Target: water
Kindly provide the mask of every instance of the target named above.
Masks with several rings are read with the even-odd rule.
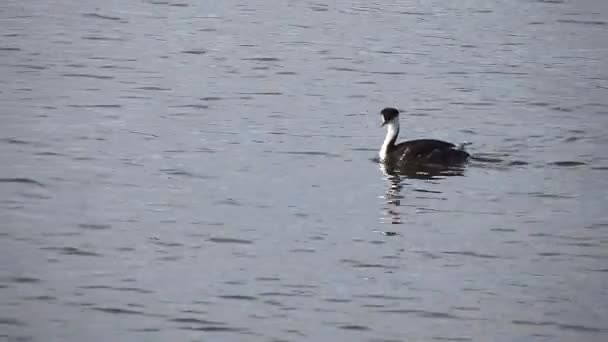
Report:
[[[0,79],[1,122],[0,129],[0,341],[28,341],[605,341],[608,337],[608,176],[608,99],[608,1],[412,1],[373,3],[365,1],[153,1],[5,1],[1,4]],[[378,111],[387,105],[403,108],[401,139],[425,137],[472,143],[468,150],[477,157],[463,170],[450,173],[387,175],[372,160],[383,138]]]

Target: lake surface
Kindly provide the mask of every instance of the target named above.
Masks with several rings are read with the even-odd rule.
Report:
[[[603,0],[559,1],[328,1],[21,1],[11,0],[0,3],[0,252],[0,341],[607,341],[608,334],[608,2]],[[467,148],[475,157],[463,171],[433,174],[388,174],[373,160],[384,136],[378,112],[387,105],[402,109],[400,140],[427,137],[471,143]]]

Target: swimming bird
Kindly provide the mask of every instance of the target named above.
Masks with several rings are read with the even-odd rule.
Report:
[[[379,152],[380,162],[389,163],[424,164],[455,165],[462,164],[467,161],[470,156],[467,152],[463,150],[463,146],[458,147],[451,143],[439,140],[431,139],[419,139],[406,141],[396,144],[396,141],[399,134],[399,111],[395,108],[388,107],[381,110],[382,122],[382,127],[387,126],[387,134]]]

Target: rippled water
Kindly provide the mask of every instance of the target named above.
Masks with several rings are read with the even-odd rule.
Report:
[[[602,0],[560,1],[402,1],[398,2],[336,1],[27,1],[6,1],[0,4],[2,31],[0,43],[0,225],[0,336],[7,341],[599,341],[608,340],[608,136],[608,2]],[[468,143],[475,158],[464,170],[432,173],[406,172],[400,175],[385,173],[372,160],[383,137],[377,112],[388,105],[404,109],[401,139],[428,137]]]

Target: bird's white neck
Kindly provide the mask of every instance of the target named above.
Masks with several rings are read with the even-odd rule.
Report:
[[[392,120],[386,124],[387,128],[387,133],[383,143],[379,152],[379,157],[381,160],[385,160],[387,156],[389,147],[395,144],[395,142],[399,133],[399,120]]]

